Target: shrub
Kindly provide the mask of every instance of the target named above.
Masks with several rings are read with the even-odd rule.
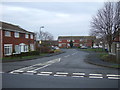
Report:
[[[10,57],[19,57],[28,56],[35,55],[39,55],[41,53],[38,51],[32,51],[30,52],[23,52],[19,54],[14,54]]]
[[[55,52],[60,52],[61,50],[60,49],[56,49],[56,50],[53,51]]]

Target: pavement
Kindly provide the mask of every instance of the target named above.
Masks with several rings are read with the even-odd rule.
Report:
[[[101,60],[98,56],[97,58],[97,53],[95,52],[88,52],[89,54],[85,60],[85,62],[96,65],[105,67],[112,68],[120,69],[120,67],[117,67],[119,65],[120,66],[120,64],[109,62],[108,62]]]

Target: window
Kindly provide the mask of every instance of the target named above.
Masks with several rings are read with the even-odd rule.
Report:
[[[34,45],[32,44],[30,44],[30,50],[33,51],[34,51]]]
[[[10,37],[11,36],[11,32],[9,31],[5,31],[5,36]]]
[[[25,34],[25,38],[29,38],[29,35],[27,34]]]
[[[80,39],[80,41],[83,41],[83,39]]]
[[[67,42],[70,42],[70,40],[67,40]]]
[[[14,33],[14,37],[19,38],[19,34],[20,33],[16,32]]]
[[[20,46],[19,45],[15,45],[15,53],[20,53]]]
[[[73,42],[75,41],[73,40],[72,40]]]
[[[7,55],[12,55],[12,44],[4,44],[4,54]]]
[[[31,33],[30,38],[33,39],[33,35]]]
[[[28,52],[28,45],[24,45],[24,52]]]
[[[80,46],[83,46],[81,43]]]
[[[70,46],[70,44],[67,44],[67,46]]]
[[[62,42],[62,40],[59,40],[59,42]]]
[[[61,45],[63,44],[59,44],[59,47],[63,46]]]

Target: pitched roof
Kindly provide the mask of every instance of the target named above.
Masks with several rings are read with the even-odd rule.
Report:
[[[1,25],[2,23],[1,27],[2,25],[2,30],[8,30],[21,32],[28,33],[34,33],[29,31],[28,31],[24,29],[17,25],[9,24],[11,23],[1,22],[0,20]]]

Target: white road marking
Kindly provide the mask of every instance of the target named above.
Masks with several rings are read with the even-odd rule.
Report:
[[[36,72],[35,71],[46,67],[54,63],[59,62],[60,62],[61,58],[56,58],[58,59],[51,60],[46,62],[33,65],[27,67],[21,68],[17,70],[15,70],[9,73],[19,72],[30,71]],[[38,68],[34,66],[39,66],[40,65],[45,65],[39,68]],[[32,69],[32,70],[31,71],[31,69]]]
[[[67,74],[69,73],[61,72],[56,72],[56,74]]]
[[[92,75],[97,76],[102,76],[102,74],[88,74],[90,75],[94,76]]]
[[[67,75],[59,75],[55,74],[54,76],[64,76],[65,77]]]
[[[89,76],[89,78],[104,78],[102,77],[98,76],[100,77],[96,76]]]
[[[65,55],[67,56],[63,56],[65,57],[69,57],[71,55]]]
[[[17,70],[13,70],[15,71],[11,71],[10,73],[23,73],[25,71]]]
[[[85,75],[85,73],[72,73],[75,75]]]
[[[71,76],[74,77],[85,77],[83,76]]]
[[[37,71],[26,71],[29,73],[37,73]]]
[[[52,74],[52,72],[41,72],[39,73],[46,74]]]
[[[108,79],[120,79],[119,77],[108,77]]]
[[[49,66],[50,65],[52,64],[47,64],[49,65],[46,65],[42,67],[41,67],[33,70],[36,71],[42,69]]]
[[[5,72],[0,72],[0,74],[1,74]]]
[[[44,74],[38,73],[40,74],[36,74],[38,75],[49,76],[51,74]]]
[[[71,54],[73,55],[77,54],[75,53]]]
[[[30,75],[34,75],[34,73],[29,73],[25,72],[27,73],[23,73],[21,74]]]
[[[107,76],[120,76],[120,75],[111,74],[107,74]]]

